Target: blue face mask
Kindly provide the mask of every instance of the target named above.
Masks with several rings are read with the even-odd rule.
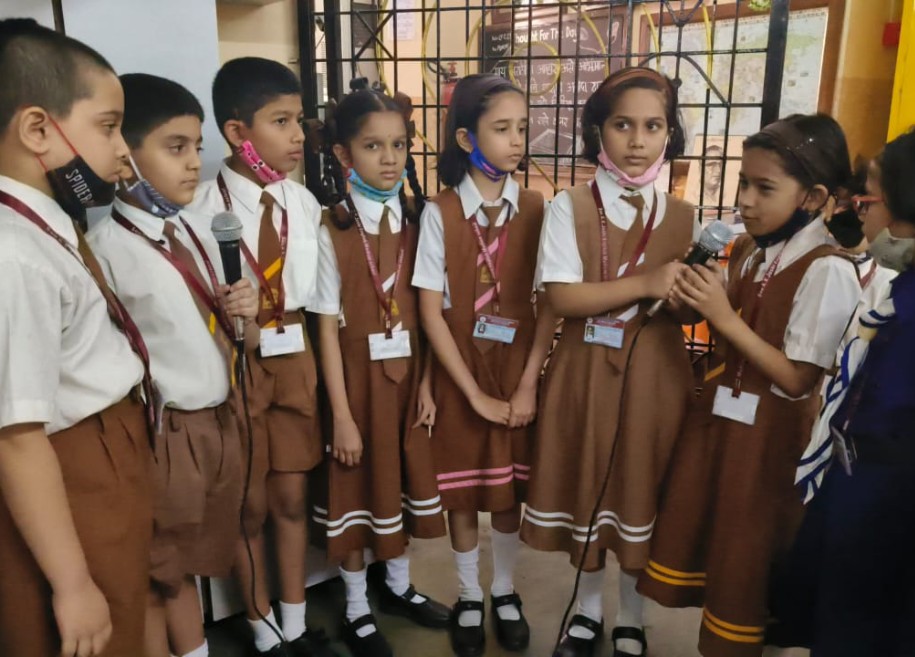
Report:
[[[165,218],[177,215],[184,207],[168,200],[151,185],[147,180],[143,178],[133,158],[129,157],[131,167],[136,177],[135,181],[119,181],[120,188],[134,200],[143,209],[157,217]]]
[[[383,203],[398,196],[403,185],[406,175],[405,171],[399,180],[391,190],[380,190],[371,186],[361,178],[355,169],[350,169],[348,179],[354,190],[358,191],[362,195],[371,200]]]
[[[490,162],[488,160],[479,148],[476,138],[472,133],[468,131],[468,136],[473,148],[472,152],[468,155],[472,165],[479,170],[490,180],[497,183],[510,173],[498,168]]]

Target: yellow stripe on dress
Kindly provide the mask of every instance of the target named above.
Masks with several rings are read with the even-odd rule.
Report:
[[[703,610],[703,625],[708,629],[715,634],[733,642],[746,643],[763,643],[765,628],[762,626],[746,626],[729,623],[718,618],[705,607]]]
[[[685,586],[704,587],[706,582],[706,574],[703,572],[688,572],[678,571],[661,565],[654,561],[650,561],[645,571],[652,578],[667,584],[678,586]]]

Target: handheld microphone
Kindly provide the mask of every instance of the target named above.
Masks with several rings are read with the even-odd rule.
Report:
[[[242,221],[233,212],[221,212],[214,216],[211,225],[211,229],[218,244],[223,265],[225,280],[228,285],[232,285],[242,278],[241,267],[240,246],[243,230]],[[236,334],[235,339],[237,344],[244,344],[244,317],[236,316],[234,320]]]
[[[686,265],[690,266],[698,264],[703,264],[718,253],[728,245],[733,237],[733,231],[719,219],[709,224],[701,233],[697,242],[682,261]],[[661,310],[666,303],[666,299],[658,299],[647,312],[647,317],[651,318]]]

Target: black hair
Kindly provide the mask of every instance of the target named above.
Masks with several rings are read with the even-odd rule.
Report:
[[[5,133],[15,113],[25,106],[40,106],[57,118],[66,119],[75,102],[91,97],[93,90],[85,75],[91,69],[104,72],[114,72],[109,62],[92,48],[76,40],[42,26],[32,19],[15,18],[0,21],[0,108],[0,134]]]
[[[911,129],[886,145],[879,159],[880,175],[880,183],[885,203],[893,219],[915,225],[915,186],[912,182],[915,177],[915,132]]]
[[[347,229],[353,225],[352,217],[355,210],[349,195],[345,194],[346,184],[343,174],[343,168],[333,152],[333,145],[338,144],[348,147],[351,141],[356,137],[363,127],[370,114],[377,112],[394,112],[404,118],[405,129],[408,128],[403,107],[394,99],[379,91],[362,88],[347,95],[335,106],[329,105],[327,112],[328,138],[325,139],[325,168],[338,192],[336,201],[345,200],[349,211],[349,217],[343,222],[339,221],[336,214],[332,214],[332,220],[341,229]],[[411,170],[410,163],[411,158],[408,153],[406,170],[414,196],[414,208],[409,207],[405,189],[401,186],[400,199],[403,215],[412,223],[417,222],[424,205],[425,198],[416,175],[415,162]]]
[[[524,96],[522,91],[505,78],[489,74],[473,74],[461,79],[454,88],[452,97],[448,110],[445,128],[445,142],[444,147],[438,158],[438,174],[441,181],[448,187],[456,187],[470,170],[469,154],[460,147],[457,140],[457,131],[462,128],[476,135],[480,117],[490,108],[492,99],[501,94],[511,92]]]
[[[244,57],[228,61],[220,68],[214,80],[212,92],[214,113],[219,129],[225,138],[224,125],[229,120],[239,120],[249,127],[253,124],[254,115],[267,104],[282,95],[302,95],[302,88],[298,78],[289,68],[275,61],[257,57]]]
[[[685,147],[685,135],[679,109],[677,86],[671,79],[650,69],[642,67],[629,67],[618,70],[607,77],[584,104],[581,120],[583,148],[581,156],[590,163],[597,165],[602,146],[601,131],[606,120],[612,115],[619,100],[626,91],[637,88],[660,92],[664,97],[669,136],[664,156],[664,160],[670,160],[683,154]]]
[[[853,176],[846,138],[840,125],[831,117],[822,113],[808,115],[794,114],[767,126],[761,131],[747,138],[743,144],[744,151],[753,147],[770,151],[777,154],[786,173],[797,181],[807,190],[819,184],[825,186],[830,195],[843,195],[850,184]]]
[[[174,118],[186,116],[194,116],[203,122],[204,118],[203,108],[195,96],[187,89],[178,83],[168,79],[143,73],[120,75],[125,97],[125,109],[122,133],[130,149],[139,148],[149,133]]]

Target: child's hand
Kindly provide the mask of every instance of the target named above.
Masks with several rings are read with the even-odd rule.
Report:
[[[85,657],[94,657],[101,654],[111,637],[112,629],[109,608],[105,597],[92,580],[88,576],[83,584],[71,590],[53,592],[52,604],[62,643],[61,655]]]
[[[479,392],[469,399],[471,405],[478,414],[485,419],[496,424],[507,425],[509,422],[511,414],[511,408],[509,402],[503,401],[490,396],[482,392]]]
[[[341,419],[334,418],[334,430],[333,457],[342,464],[349,466],[356,466],[360,463],[363,451],[363,442],[358,428],[353,418]]]
[[[685,270],[675,283],[672,296],[702,314],[711,324],[718,325],[731,317],[735,314],[728,299],[724,286],[713,268],[721,269],[716,263],[711,265],[696,265]]]
[[[418,394],[418,411],[417,420],[412,428],[417,428],[423,425],[430,427],[435,425],[436,407],[432,395],[431,382],[425,376],[420,383]]]
[[[537,391],[536,386],[526,385],[522,383],[518,387],[513,394],[509,402],[510,408],[510,412],[509,427],[514,428],[526,426],[532,422],[536,415]]]
[[[680,262],[672,262],[659,267],[648,273],[644,274],[647,296],[654,299],[666,299],[674,285],[674,284],[681,272],[688,269],[688,266]]]
[[[220,295],[222,296],[226,313],[231,317],[239,316],[248,319],[255,319],[259,311],[259,296],[258,292],[247,278],[242,278],[231,286],[224,285],[220,287]]]

